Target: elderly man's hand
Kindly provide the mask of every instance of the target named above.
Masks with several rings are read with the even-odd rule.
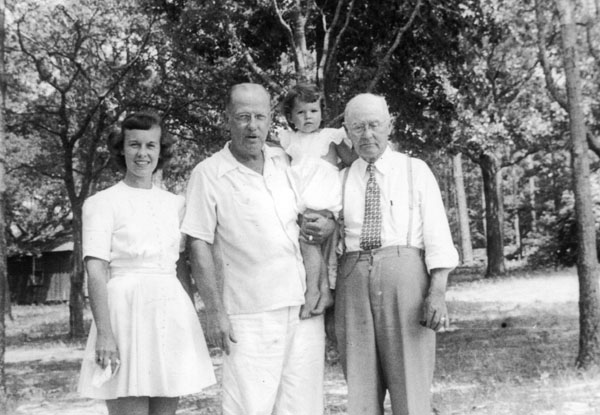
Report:
[[[223,350],[226,354],[230,354],[230,342],[237,343],[235,336],[228,317],[225,313],[220,313],[215,311],[211,312],[207,312],[207,325],[206,336],[208,344],[218,347]]]
[[[332,234],[335,229],[335,222],[330,212],[306,212],[303,216],[300,232],[302,238],[309,243],[316,244],[321,244]]]
[[[436,292],[430,292],[425,299],[423,306],[422,317],[420,324],[437,332],[442,329],[445,330],[449,328],[449,321],[447,308],[444,293]]]

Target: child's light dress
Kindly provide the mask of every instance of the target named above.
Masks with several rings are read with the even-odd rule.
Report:
[[[343,141],[348,143],[344,129],[325,128],[316,132],[308,134],[296,131],[286,130],[279,132],[279,138],[281,146],[292,159],[291,173],[293,177],[300,194],[301,212],[307,209],[318,211],[327,210],[337,216],[342,207],[342,187],[338,168],[321,158],[328,153],[331,142],[339,144]],[[327,264],[330,288],[334,289],[337,272],[337,258],[335,252],[337,241],[335,237],[330,237],[323,245],[323,255]],[[338,235],[336,230],[334,236]]]

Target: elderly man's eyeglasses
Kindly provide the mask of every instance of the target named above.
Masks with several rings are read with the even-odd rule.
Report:
[[[259,114],[244,113],[234,114],[233,118],[236,122],[237,123],[241,125],[246,125],[250,123],[252,119],[252,116],[258,122],[262,122],[266,121],[268,117],[267,114],[257,113]]]
[[[383,131],[387,126],[389,119],[384,121],[374,121],[359,123],[353,123],[347,126],[349,131],[356,135],[360,135],[364,134],[367,130],[367,128],[372,131],[379,133]]]

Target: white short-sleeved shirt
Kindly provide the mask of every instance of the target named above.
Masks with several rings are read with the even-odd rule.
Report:
[[[375,164],[377,182],[381,190],[382,224],[382,247],[397,245],[406,245],[425,249],[425,260],[428,270],[439,268],[453,268],[458,265],[458,254],[454,246],[438,184],[433,174],[424,161],[413,158],[411,162],[413,197],[410,197],[407,164],[410,157],[387,148]],[[365,192],[368,175],[366,171],[368,163],[359,157],[350,167],[345,187],[344,200],[345,243],[347,251],[360,251],[360,235],[363,224]],[[412,209],[412,223],[409,224],[409,209]]]
[[[292,158],[292,163],[295,163],[305,157],[309,157],[320,158],[328,154],[330,143],[340,144],[343,141],[351,147],[353,147],[349,139],[347,139],[344,128],[335,129],[331,128],[324,128],[312,133],[303,133],[299,131],[295,131],[288,129],[282,130],[278,132],[279,142],[284,149]]]
[[[132,188],[121,181],[115,185],[92,196],[85,201],[83,208],[83,257],[94,257],[108,261],[113,273],[122,270],[144,273],[150,271],[174,273],[180,250],[181,235],[179,231],[179,222],[184,213],[184,198],[156,187],[149,189]]]
[[[224,287],[223,300],[226,311],[230,314],[241,314],[267,311],[284,307],[304,304],[305,272],[298,241],[299,229],[296,221],[299,210],[296,192],[288,173],[289,161],[287,156],[280,148],[262,147],[265,158],[263,176],[238,162],[232,154],[228,142],[222,150],[197,165],[193,171],[187,187],[186,212],[181,229],[183,233],[215,245],[215,254],[220,256],[223,265]]]

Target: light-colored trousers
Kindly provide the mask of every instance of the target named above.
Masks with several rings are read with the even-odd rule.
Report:
[[[230,320],[237,343],[233,343],[230,355],[224,355],[223,368],[223,415],[323,415],[324,404],[323,391],[325,338],[323,316],[314,317],[307,320],[299,320],[299,307],[287,307],[272,311],[249,314],[229,315]]]
[[[435,332],[419,325],[423,302],[429,286],[429,277],[424,264],[422,251],[416,248],[393,246],[366,252],[347,253],[343,256],[337,281],[335,315],[338,347],[348,386],[348,415],[382,415],[386,389],[390,392],[393,415],[431,415],[430,393],[435,359]]]

